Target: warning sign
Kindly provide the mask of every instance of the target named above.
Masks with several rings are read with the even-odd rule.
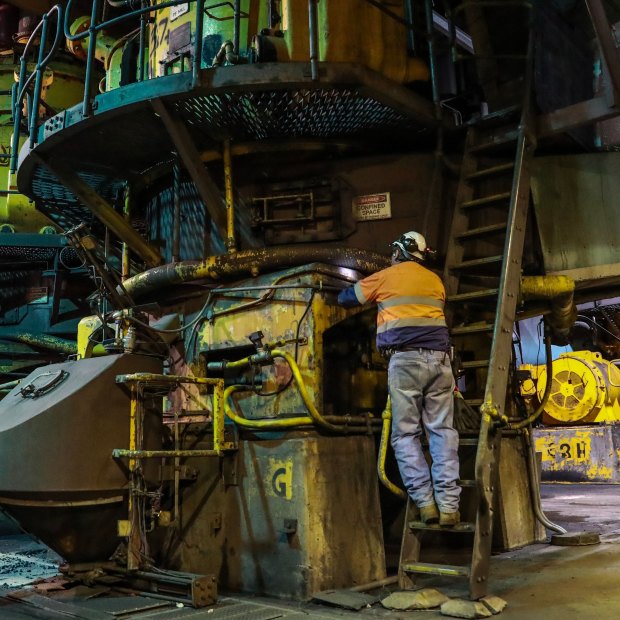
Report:
[[[390,192],[387,193],[359,196],[353,199],[353,212],[354,218],[358,221],[386,219],[391,219],[391,209]]]
[[[172,6],[170,10],[170,21],[174,21],[176,19],[189,11],[189,3],[184,3],[178,5]]]

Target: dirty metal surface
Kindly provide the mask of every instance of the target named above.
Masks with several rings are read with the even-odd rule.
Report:
[[[620,447],[620,425],[611,425],[587,425],[581,426],[536,428],[533,433],[536,449],[542,456],[542,480],[550,482],[607,483],[620,483],[619,451]]]

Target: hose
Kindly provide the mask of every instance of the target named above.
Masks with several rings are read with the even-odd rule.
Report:
[[[528,466],[528,473],[530,477],[530,491],[532,503],[532,507],[535,515],[539,522],[545,527],[559,534],[566,534],[567,532],[564,528],[550,521],[543,511],[540,499],[540,487],[538,479],[538,470],[536,462],[536,455],[531,438],[530,429],[524,429],[523,434],[525,439],[528,456],[527,464]]]
[[[377,472],[380,482],[392,493],[403,500],[407,499],[407,493],[390,481],[387,476],[385,468],[385,464],[387,453],[387,448],[391,431],[392,410],[391,409],[391,398],[388,397],[385,408],[382,414],[382,428],[377,465]]]
[[[379,421],[363,416],[349,416],[343,417],[347,424],[334,424],[317,410],[309,394],[297,363],[289,353],[279,349],[273,349],[270,354],[274,358],[282,358],[288,363],[302,399],[310,415],[296,418],[284,418],[276,420],[249,420],[238,415],[231,410],[228,404],[228,397],[234,392],[244,390],[249,392],[248,386],[233,385],[226,389],[224,395],[225,414],[238,425],[248,428],[286,428],[313,425],[338,433],[366,433],[371,427],[375,427]],[[243,368],[252,364],[252,356],[233,362],[227,363],[226,368]],[[362,426],[363,428],[351,428],[351,426]]]
[[[546,383],[543,397],[537,409],[527,418],[518,422],[508,424],[508,429],[515,430],[523,429],[527,427],[537,419],[543,412],[550,396],[553,379],[553,366],[551,342],[551,336],[546,334],[545,339],[546,369]]]

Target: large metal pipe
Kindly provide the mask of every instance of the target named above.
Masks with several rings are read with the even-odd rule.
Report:
[[[549,275],[547,276],[526,276],[521,279],[520,296],[524,301],[531,300],[548,300],[550,304],[550,312],[545,315],[546,320],[551,332],[553,343],[561,346],[567,343],[570,330],[574,324],[577,316],[577,310],[574,299],[575,282],[570,277],[559,275]]]
[[[381,270],[389,265],[389,258],[376,253],[360,249],[337,246],[279,246],[271,248],[262,248],[246,250],[231,254],[212,256],[200,261],[185,261],[175,264],[169,264],[151,269],[128,279],[124,284],[125,289],[130,296],[137,298],[166,287],[200,279],[209,279],[217,281],[238,279],[242,277],[254,276],[258,274],[310,263],[324,263],[356,270],[366,274]]]

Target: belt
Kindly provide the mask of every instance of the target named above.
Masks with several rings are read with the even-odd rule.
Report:
[[[435,350],[426,348],[422,347],[418,347],[409,345],[405,345],[400,347],[395,347],[392,349],[396,352],[400,352],[413,351],[420,353],[424,352],[425,351],[433,351]]]
[[[382,347],[380,353],[385,356],[390,356],[398,352],[416,352],[420,353],[427,352],[436,352],[444,353],[442,351],[409,345],[402,345],[404,346]]]

